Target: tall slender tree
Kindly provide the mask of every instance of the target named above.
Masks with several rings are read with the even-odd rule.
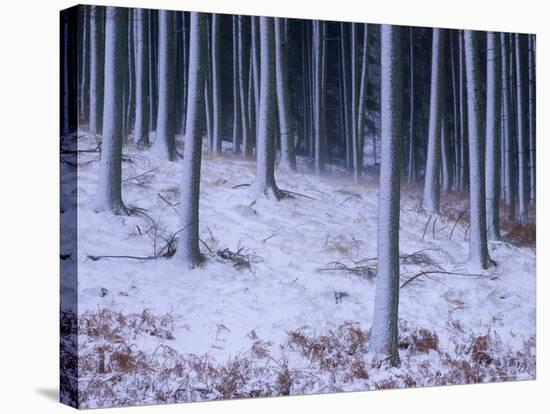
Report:
[[[326,115],[325,112],[326,96],[326,22],[316,20],[313,21],[314,43],[313,47],[314,59],[313,65],[315,73],[314,78],[314,129],[315,141],[314,149],[315,169],[317,174],[323,173],[325,169],[325,165],[327,158]]]
[[[432,53],[431,84],[429,130],[424,191],[422,205],[429,213],[439,213],[440,195],[441,135],[441,124],[442,120],[441,109],[443,98],[444,47],[445,43],[445,33],[444,29],[433,28]]]
[[[500,36],[493,32],[487,32],[487,55],[486,120],[485,149],[485,176],[486,198],[486,207],[488,234],[488,238],[494,240],[500,240],[500,221],[499,214],[500,192],[500,143],[501,121],[501,67]]]
[[[400,362],[398,352],[399,263],[400,180],[402,125],[402,69],[401,46],[401,30],[400,26],[381,25],[381,32],[381,158],[380,185],[378,212],[378,254],[376,288],[371,340],[371,351],[383,357],[393,366],[398,366]]]
[[[134,142],[141,148],[145,148],[149,146],[149,74],[149,49],[147,39],[149,29],[148,22],[147,10],[139,8],[136,11],[136,110],[134,130]]]
[[[529,53],[528,62],[529,67],[528,104],[529,140],[529,157],[530,199],[531,203],[535,203],[536,199],[536,110],[536,88],[535,45],[535,35],[529,35]]]
[[[294,131],[292,125],[290,106],[289,88],[288,73],[287,38],[285,31],[285,23],[283,18],[275,18],[275,48],[276,70],[276,84],[280,139],[281,147],[281,164],[285,167],[295,171],[296,167],[296,162],[294,146]]]
[[[464,46],[466,70],[466,76],[468,119],[469,153],[470,203],[470,232],[469,255],[471,263],[478,268],[487,269],[491,263],[488,251],[486,225],[484,164],[483,127],[482,122],[483,116],[482,112],[481,77],[478,50],[479,52],[479,32],[467,30],[464,33]]]
[[[103,32],[104,24],[104,8],[99,6],[91,6],[90,17],[90,29],[91,33],[90,38],[90,101],[89,128],[91,132],[98,133],[102,131],[104,90],[104,55],[105,49]]]
[[[175,104],[175,57],[174,36],[174,11],[161,10],[159,13],[159,59],[158,68],[159,72],[158,87],[159,91],[158,102],[156,137],[151,150],[158,158],[173,161],[177,158],[175,139],[176,126],[174,114]]]
[[[513,154],[513,121],[512,98],[510,62],[510,35],[501,32],[501,42],[502,46],[501,55],[501,74],[502,78],[503,118],[504,126],[503,130],[504,140],[504,144],[503,148],[504,152],[504,193],[506,205],[508,208],[508,217],[513,220],[515,217],[515,189],[514,182],[515,166]]]
[[[524,70],[521,35],[517,33],[514,35],[515,41],[515,51],[516,87],[517,121],[518,173],[518,220],[523,223],[527,220],[529,190],[528,185],[527,144],[526,123],[525,119],[526,111],[525,99]]]
[[[181,190],[180,225],[177,257],[190,267],[198,265],[202,260],[199,245],[199,202],[202,136],[204,128],[204,92],[207,48],[206,31],[206,14],[192,12],[190,20],[190,40],[188,90],[187,101],[187,119]]]
[[[105,89],[103,129],[102,133],[103,137],[97,190],[95,198],[95,212],[108,211],[116,215],[125,215],[129,213],[122,200],[121,182],[122,158],[122,130],[123,114],[122,89],[126,68],[127,28],[128,16],[128,9],[116,7],[106,7],[105,55]]]
[[[238,43],[238,67],[239,85],[239,110],[241,119],[242,147],[242,153],[243,157],[248,158],[252,156],[252,143],[250,131],[250,121],[248,107],[248,102],[249,98],[248,94],[249,68],[249,44],[247,34],[249,31],[249,17],[245,16],[238,16],[238,31],[237,35]]]
[[[254,184],[254,191],[258,194],[263,194],[278,200],[281,196],[280,190],[277,187],[275,180],[274,168],[275,158],[275,149],[274,140],[276,116],[275,40],[274,29],[274,18],[268,17],[260,17],[260,55],[261,59],[260,64],[261,69],[260,76],[261,83],[260,88],[260,94],[259,123],[256,150],[256,176]]]
[[[213,14],[212,17],[211,50],[212,80],[213,108],[212,117],[213,115],[213,150],[214,154],[219,154],[222,152],[221,109],[221,88],[220,59],[219,55],[220,51],[220,14]]]
[[[239,52],[238,29],[238,20],[239,16],[235,15],[232,18],[233,57],[233,134],[232,138],[233,144],[233,152],[236,154],[241,152],[241,136],[242,132],[241,117],[240,113],[241,109],[240,94],[239,61]]]

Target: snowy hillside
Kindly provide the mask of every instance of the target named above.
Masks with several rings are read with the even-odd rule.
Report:
[[[467,199],[441,199],[444,213],[435,220],[419,209],[419,191],[403,187],[401,198],[400,245],[401,266],[400,315],[400,354],[403,367],[381,372],[366,352],[372,317],[375,284],[378,184],[372,177],[355,184],[349,174],[334,167],[323,177],[312,175],[306,159],[298,158],[298,173],[288,173],[276,168],[277,184],[288,196],[279,202],[266,198],[254,199],[249,186],[255,176],[255,163],[227,155],[216,158],[202,156],[200,215],[201,250],[207,259],[201,267],[190,270],[170,256],[176,246],[181,162],[162,161],[129,146],[124,149],[122,194],[125,203],[134,213],[126,217],[92,211],[97,182],[99,152],[79,154],[78,193],[78,285],[81,358],[95,358],[101,366],[81,364],[82,390],[101,377],[110,386],[135,390],[123,402],[100,387],[88,392],[83,400],[86,406],[241,397],[266,395],[502,380],[535,378],[534,352],[535,318],[535,248],[506,242],[489,242],[490,256],[498,265],[482,273],[468,267],[467,222],[455,219],[467,205]],[[218,374],[209,376],[195,366],[160,372],[156,380],[139,367],[139,360],[170,365],[166,361],[190,361],[190,355],[208,363]],[[222,368],[237,360],[252,364],[240,369],[244,378],[229,391],[214,385]],[[96,148],[94,136],[81,131],[80,148]],[[126,346],[126,365],[114,361],[118,346]],[[281,365],[287,368],[287,386],[281,386]],[[98,332],[84,329],[84,323],[103,325]],[[476,375],[468,375],[463,361],[467,362]],[[358,365],[366,372],[349,375]],[[314,359],[325,351],[329,359]]]

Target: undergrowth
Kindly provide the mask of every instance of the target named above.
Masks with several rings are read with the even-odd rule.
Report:
[[[482,335],[463,332],[452,323],[448,324],[453,333],[453,339],[448,349],[443,349],[437,333],[422,327],[411,326],[405,321],[400,321],[399,340],[401,363],[399,368],[387,369],[380,361],[368,354],[370,332],[361,328],[358,323],[347,322],[336,328],[317,333],[305,327],[288,332],[286,341],[278,347],[259,338],[254,330],[247,334],[251,344],[248,350],[225,361],[220,361],[207,354],[201,355],[182,353],[174,347],[174,321],[171,315],[157,316],[146,310],[135,314],[125,314],[102,308],[96,312],[86,312],[77,319],[70,311],[61,314],[62,335],[62,368],[71,369],[78,365],[78,401],[81,408],[133,405],[317,393],[322,392],[349,391],[533,379],[535,375],[535,337],[528,338],[518,350],[503,343],[496,334],[489,331]],[[62,382],[62,397],[76,397],[74,384],[64,387]],[[74,344],[76,330],[78,334],[78,361]]]

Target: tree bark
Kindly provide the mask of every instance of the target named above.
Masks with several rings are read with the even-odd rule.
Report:
[[[279,190],[276,185],[274,172],[275,158],[275,144],[274,146],[276,116],[275,55],[274,18],[268,17],[260,17],[260,55],[261,59],[260,64],[261,69],[260,78],[261,82],[260,87],[260,96],[259,121],[256,151],[257,162],[256,163],[256,176],[254,184],[254,190],[258,195],[262,194],[274,198],[278,200],[281,195]]]
[[[140,8],[136,10],[137,24],[136,43],[136,113],[134,129],[134,141],[140,149],[149,147],[149,83],[149,49],[147,41],[149,28],[148,23],[147,10]]]
[[[212,19],[211,59],[212,67],[212,82],[213,104],[213,148],[214,154],[219,155],[222,151],[221,117],[221,87],[219,55],[220,31],[220,14],[213,14]]]
[[[126,67],[126,58],[128,9],[116,7],[106,7],[105,55],[105,85],[104,114],[102,136],[103,134],[97,191],[95,201],[95,212],[108,211],[116,215],[124,215],[129,214],[122,201],[121,183],[122,143],[123,101],[122,90]]]
[[[501,239],[500,232],[499,206],[500,200],[500,143],[501,121],[501,87],[500,82],[501,78],[500,45],[500,40],[499,35],[493,32],[487,32],[487,80],[486,103],[485,168],[486,208],[488,232],[488,238],[492,240],[497,240]]]
[[[158,86],[159,90],[156,137],[151,149],[155,156],[161,159],[173,161],[177,158],[175,143],[175,119],[174,115],[175,101],[175,72],[174,17],[174,12],[165,10],[159,11],[159,62],[158,67],[159,73]]]
[[[470,232],[469,257],[472,264],[477,268],[486,269],[490,266],[491,262],[488,251],[487,243],[484,178],[483,137],[482,116],[481,78],[478,51],[479,51],[478,32],[467,30],[464,33],[464,45],[466,69],[466,76],[468,119],[469,153],[470,199]]]
[[[443,89],[444,50],[445,38],[445,34],[444,29],[437,29],[433,29],[431,83],[430,104],[429,131],[425,179],[423,199],[422,203],[425,210],[431,213],[439,214],[440,194],[440,185],[441,133],[441,109],[443,101],[442,93]]]
[[[104,16],[103,14],[104,8],[99,6],[91,6],[90,21],[91,28],[90,45],[91,58],[90,63],[90,103],[89,128],[91,132],[98,133],[102,131],[103,122],[104,86],[104,58],[105,48],[103,32],[104,28]]]
[[[180,225],[177,257],[190,267],[194,267],[201,263],[202,259],[199,246],[199,203],[202,136],[204,128],[204,94],[207,50],[206,29],[206,13],[192,12],[190,20],[190,42],[187,108],[187,119],[181,190]]]
[[[399,264],[400,181],[402,126],[402,73],[401,50],[401,30],[400,26],[381,25],[381,162],[378,216],[378,257],[375,299],[370,350],[387,360],[393,367],[400,364],[398,348]]]
[[[281,155],[280,162],[282,166],[292,170],[296,170],[296,163],[294,143],[294,132],[291,119],[289,90],[288,71],[287,41],[286,37],[284,20],[280,18],[275,18],[275,49],[276,71],[276,82],[277,100],[279,120],[279,128],[281,147]]]

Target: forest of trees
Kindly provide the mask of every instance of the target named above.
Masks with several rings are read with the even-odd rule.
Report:
[[[201,158],[204,151],[218,157],[240,157],[256,161],[256,180],[250,187],[257,197],[269,197],[274,203],[286,196],[275,180],[277,169],[296,170],[298,165],[317,175],[329,174],[332,168],[346,169],[355,183],[373,177],[379,181],[378,244],[377,281],[371,346],[374,352],[386,356],[392,365],[398,365],[399,241],[400,194],[404,186],[422,194],[421,208],[430,214],[440,214],[441,194],[456,193],[469,197],[469,258],[473,267],[483,270],[496,265],[489,255],[488,240],[501,240],[501,221],[524,225],[533,221],[536,198],[535,35],[227,15],[91,6],[79,6],[77,31],[65,30],[62,39],[62,74],[64,131],[69,133],[67,93],[78,97],[76,125],[101,137],[101,158],[94,210],[129,215],[121,185],[122,159],[125,146],[134,146],[160,159],[182,163],[179,241],[174,259],[182,262],[182,272],[203,262],[199,240]],[[70,74],[72,64],[78,73]],[[183,146],[176,141],[183,135]]]

